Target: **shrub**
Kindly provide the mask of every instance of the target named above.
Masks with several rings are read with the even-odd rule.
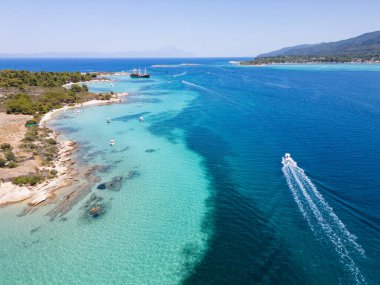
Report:
[[[111,96],[111,94],[107,93],[106,94],[100,93],[101,94],[97,94],[96,97],[97,100],[110,100]]]
[[[7,143],[2,143],[4,144],[1,144],[0,148],[2,149],[0,150],[6,151],[7,150],[11,150],[12,149],[11,145]]]
[[[50,172],[51,175],[56,176],[58,172],[58,171],[54,169],[53,168]]]
[[[4,152],[5,157],[7,161],[15,161],[16,159],[15,155],[14,154],[11,150],[6,150],[8,151]]]
[[[0,168],[4,168],[6,165],[6,160],[2,158],[0,158]]]
[[[85,84],[83,84],[81,89],[82,89],[83,92],[88,92],[88,86]]]
[[[22,186],[25,185],[29,185],[33,186],[44,181],[44,177],[40,175],[28,175],[24,176],[20,176],[12,178],[12,183],[16,185]]]
[[[17,167],[17,163],[15,161],[11,161],[7,163],[9,164],[5,165],[9,168],[13,168]]]
[[[36,126],[32,126],[34,127],[30,127],[26,133],[24,138],[23,140],[27,142],[31,142],[37,140],[38,136],[38,130]]]
[[[57,141],[51,138],[49,138],[45,141],[49,144],[52,145],[56,145],[57,143]]]
[[[28,143],[24,143],[20,145],[20,147],[25,149],[30,150],[37,149],[37,145],[36,145],[32,143],[26,142]]]

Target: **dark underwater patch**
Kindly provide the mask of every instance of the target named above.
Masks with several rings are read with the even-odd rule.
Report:
[[[140,118],[138,117],[144,116],[150,114],[150,112],[142,112],[140,113],[139,113],[131,115],[127,115],[115,118],[114,121],[118,121],[127,122],[133,120],[137,120]]]
[[[104,215],[107,211],[107,209],[109,206],[108,204],[104,202],[104,198],[96,195],[97,194],[92,193],[90,197],[81,208],[82,212],[81,219],[82,220],[86,222],[91,222],[95,219],[97,219]]]
[[[97,186],[97,189],[102,190],[120,191],[121,187],[122,187],[123,177],[121,176],[114,176],[111,181],[102,183]]]
[[[127,180],[133,179],[139,177],[141,175],[139,171],[135,170],[130,170],[128,173],[128,175],[126,177]]]
[[[97,156],[100,156],[105,154],[106,152],[105,150],[101,150],[99,151],[91,152],[84,156],[83,158],[86,159],[91,159]]]
[[[148,80],[144,79],[143,80],[137,79],[133,79],[135,80],[128,80],[128,83],[140,84],[149,83],[153,83],[156,81],[152,80]]]
[[[29,232],[32,234],[33,234],[40,230],[41,228],[41,226],[37,226],[39,227],[34,228]]]
[[[129,103],[161,103],[162,101],[162,100],[155,98],[142,99],[140,98],[133,98],[135,99],[131,99],[130,98]]]
[[[71,134],[80,132],[81,130],[80,128],[70,127],[55,127],[55,129],[66,134]]]

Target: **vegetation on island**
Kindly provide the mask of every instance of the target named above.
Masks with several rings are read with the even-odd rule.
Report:
[[[380,54],[377,56],[318,56],[283,56],[263,57],[259,57],[252,60],[247,61],[243,61],[238,64],[242,65],[255,65],[278,64],[294,64],[317,63],[369,63],[380,62]]]
[[[70,89],[60,88],[62,89],[48,91],[44,94],[40,96],[34,97],[24,93],[20,93],[13,96],[7,100],[6,105],[6,112],[14,114],[27,114],[31,115],[40,114],[38,115],[44,114],[54,109],[60,108],[66,104],[80,103],[89,99],[88,88],[85,84],[81,86],[77,84],[72,84]],[[90,97],[93,98],[94,94]]]
[[[14,177],[12,179],[12,183],[16,185],[21,186],[28,185],[33,186],[42,182],[45,180],[45,177],[41,175],[35,174],[31,174],[33,175],[26,175]]]
[[[45,127],[43,128],[38,128],[37,126],[29,127],[19,148],[22,152],[22,156],[17,156],[13,153],[13,149],[11,145],[7,143],[0,144],[0,168],[12,168],[16,167],[25,160],[37,159],[41,162],[41,166],[54,167],[53,161],[58,157],[59,150],[57,141],[51,136],[53,131]],[[13,184],[21,186],[28,185],[33,186],[56,176],[58,171],[54,169],[43,169],[43,170],[36,168],[34,173],[28,175],[16,176],[11,179]]]
[[[13,168],[17,166],[16,159],[16,157],[10,144],[6,143],[2,143],[0,147],[0,168],[8,167],[9,168]]]
[[[53,109],[61,108],[64,105],[80,103],[94,99],[100,96],[90,93],[87,85],[82,83],[97,78],[97,73],[65,72],[36,72],[21,70],[0,70],[0,111],[5,111],[12,114],[25,114],[36,115],[37,118]],[[109,100],[112,97],[104,95],[99,97]],[[66,84],[67,88],[62,87]]]
[[[42,165],[47,166],[53,166],[52,161],[57,157],[59,150],[57,145],[57,141],[51,137],[52,132],[49,128],[43,127],[45,128],[39,128],[36,126],[32,126],[34,127],[29,127],[20,146],[20,148],[29,153],[33,156],[38,156],[42,161]]]
[[[34,72],[22,70],[0,70],[0,87],[17,87],[21,88],[27,86],[54,87],[60,87],[65,84],[71,82],[75,83],[87,81],[92,80],[98,76],[94,73],[85,73],[85,74],[78,72]]]

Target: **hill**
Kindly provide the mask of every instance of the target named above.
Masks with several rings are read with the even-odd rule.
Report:
[[[366,33],[356,37],[344,40],[333,42],[314,44],[301,45],[290,47],[285,48],[275,51],[258,55],[257,58],[281,56],[349,56],[363,58],[361,57],[376,56],[380,56],[380,31],[376,31],[374,32]]]

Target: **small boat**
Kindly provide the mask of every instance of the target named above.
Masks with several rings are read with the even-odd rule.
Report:
[[[113,139],[112,140],[111,139],[109,143],[111,146],[115,145],[115,140]]]
[[[111,118],[107,118],[107,123],[111,123]]]
[[[79,109],[75,109],[74,112],[77,116],[78,115],[80,114],[80,110]]]
[[[297,166],[297,164],[291,157],[289,153],[285,153],[285,155],[286,156],[282,157],[282,163],[284,166],[288,166],[292,165],[293,166]]]
[[[139,121],[142,122],[144,121],[144,117],[142,115],[140,118],[139,116]]]

